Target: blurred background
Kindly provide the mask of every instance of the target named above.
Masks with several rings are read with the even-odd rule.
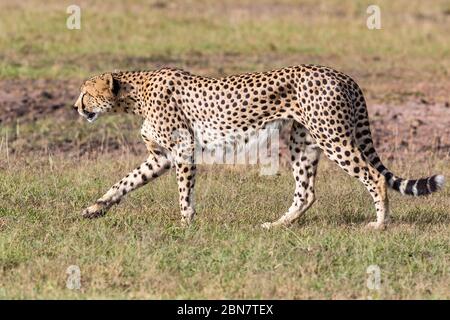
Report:
[[[133,193],[101,219],[87,221],[80,218],[81,211],[147,157],[139,132],[142,119],[128,115],[105,116],[90,125],[71,108],[84,80],[92,75],[118,70],[156,69],[165,66],[181,68],[200,75],[220,77],[236,73],[268,70],[297,64],[322,64],[347,73],[361,86],[367,99],[373,138],[383,163],[400,176],[415,178],[440,173],[450,177],[450,1],[388,0],[327,1],[307,0],[180,0],[120,1],[0,0],[0,298],[269,298],[305,299],[449,298],[449,271],[450,201],[449,187],[432,197],[415,199],[390,192],[394,223],[386,233],[368,233],[363,226],[375,216],[370,196],[361,184],[328,161],[321,161],[316,186],[318,202],[290,229],[264,233],[259,227],[260,223],[277,219],[290,205],[295,184],[287,165],[275,176],[261,177],[257,169],[246,167],[200,167],[196,185],[197,220],[194,228],[180,229],[177,188],[173,172]],[[374,264],[382,269],[382,289],[376,292],[366,287],[367,267]],[[71,290],[66,287],[67,268],[74,265],[81,269],[81,290]],[[381,29],[368,29],[367,22],[373,13],[367,13],[368,6],[375,4],[380,8]],[[80,29],[67,29],[67,23],[73,13],[66,10],[73,5],[80,6]]]

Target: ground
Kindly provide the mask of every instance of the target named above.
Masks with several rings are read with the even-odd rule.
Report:
[[[430,197],[414,199],[390,192],[393,225],[384,232],[367,231],[364,227],[375,215],[370,197],[363,186],[326,160],[320,163],[317,186],[317,202],[294,227],[268,231],[260,229],[260,223],[278,218],[290,205],[295,184],[288,168],[282,167],[278,176],[261,177],[257,168],[200,166],[196,194],[198,216],[194,227],[184,229],[180,227],[175,176],[171,173],[131,195],[102,219],[86,220],[80,218],[81,210],[92,202],[145,157],[145,148],[139,137],[140,120],[129,116],[102,117],[93,126],[82,120],[71,108],[83,79],[92,74],[118,69],[152,69],[165,65],[181,67],[200,74],[217,76],[246,71],[258,71],[302,63],[324,64],[348,73],[361,85],[367,98],[374,140],[382,160],[397,174],[408,179],[439,173],[450,178],[450,109],[448,72],[450,68],[448,32],[450,9],[447,1],[437,1],[433,7],[418,1],[381,1],[382,30],[369,30],[365,27],[366,9],[370,3],[331,1],[318,6],[315,1],[281,1],[276,3],[229,0],[212,4],[208,1],[131,3],[125,16],[121,3],[106,6],[99,2],[82,2],[82,30],[74,31],[65,30],[65,8],[57,1],[49,1],[44,7],[34,0],[16,4],[0,1],[0,12],[9,13],[0,19],[0,111],[0,298],[336,298],[367,299],[392,298],[449,299],[450,286],[448,280],[450,260],[450,187]],[[67,267],[78,265],[81,272],[81,290],[66,289]],[[366,286],[369,265],[378,265],[381,271],[381,290],[371,290]]]

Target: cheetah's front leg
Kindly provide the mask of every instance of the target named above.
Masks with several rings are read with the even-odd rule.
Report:
[[[179,192],[179,202],[182,218],[182,224],[186,226],[190,225],[193,220],[195,215],[194,198],[194,188],[195,180],[196,166],[192,163],[179,163],[176,167],[176,175],[178,184]]]
[[[82,216],[86,218],[95,218],[104,215],[109,208],[113,205],[120,202],[121,198],[130,192],[146,184],[150,181],[158,177],[167,171],[171,166],[170,162],[164,155],[157,153],[152,153],[147,160],[110,188],[106,194],[96,201],[96,203],[84,210]]]

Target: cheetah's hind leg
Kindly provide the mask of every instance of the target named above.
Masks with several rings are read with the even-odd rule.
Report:
[[[333,161],[347,173],[351,176],[359,179],[366,188],[372,197],[374,202],[377,216],[377,220],[368,224],[367,227],[375,229],[384,229],[390,220],[387,192],[387,186],[385,177],[378,172],[374,166],[363,157],[360,151],[355,145],[353,140],[344,138],[340,141],[336,142],[329,138],[328,142],[322,140],[320,144],[326,156]]]
[[[261,227],[268,229],[277,226],[288,226],[298,219],[315,201],[314,186],[315,177],[321,152],[320,148],[318,147],[306,128],[298,122],[294,122],[292,128],[289,146],[291,157],[292,168],[296,186],[292,205],[286,213],[276,221],[263,223]]]

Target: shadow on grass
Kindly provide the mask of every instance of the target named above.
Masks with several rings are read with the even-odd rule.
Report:
[[[375,212],[369,214],[365,213],[358,213],[351,211],[344,211],[338,214],[334,214],[318,213],[300,218],[297,225],[300,226],[304,226],[318,224],[323,224],[340,226],[360,224],[366,224],[377,219]],[[391,221],[395,223],[425,226],[426,225],[450,224],[450,212],[443,209],[428,211],[425,209],[413,209],[397,215],[395,212],[391,212]]]
[[[450,212],[443,209],[435,210],[431,211],[431,210],[422,209],[418,210],[412,210],[398,216],[393,213],[393,221],[402,223],[419,225],[438,224],[450,224]]]

